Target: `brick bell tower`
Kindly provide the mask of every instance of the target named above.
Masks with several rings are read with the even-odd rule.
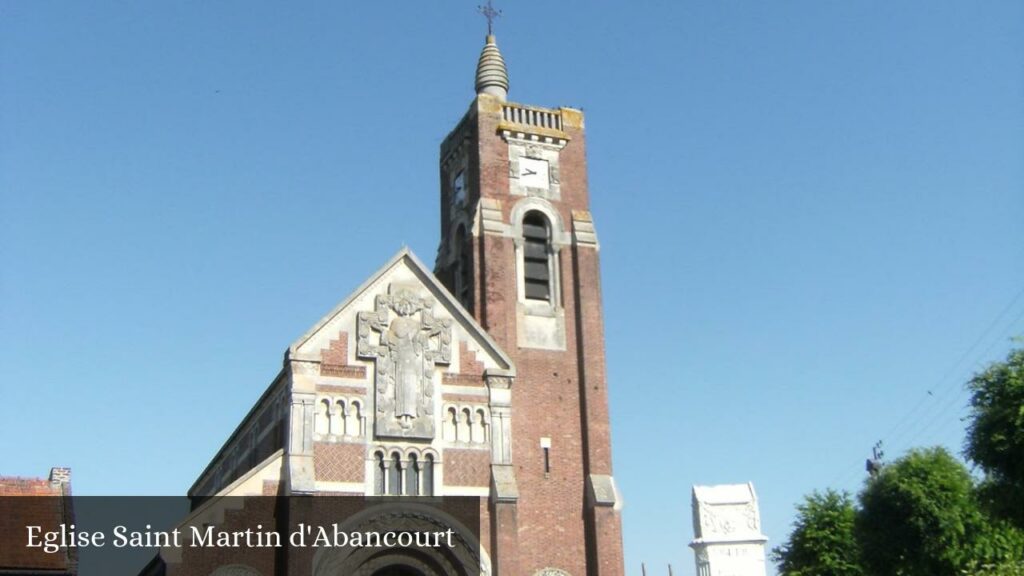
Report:
[[[494,450],[492,467],[489,547],[498,576],[539,575],[547,576],[620,575],[624,574],[619,497],[613,481],[597,236],[589,209],[583,112],[572,108],[546,108],[508,102],[508,73],[493,35],[488,35],[476,69],[476,97],[463,118],[440,145],[441,237],[435,272],[449,290],[513,359],[517,373],[510,390],[511,443],[507,450]]]

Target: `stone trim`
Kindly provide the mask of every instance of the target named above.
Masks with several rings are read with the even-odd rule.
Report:
[[[572,225],[573,243],[578,246],[599,249],[599,245],[596,231],[590,211],[572,210]]]
[[[501,201],[490,198],[481,198],[477,205],[477,212],[478,216],[477,221],[479,225],[474,227],[472,232],[474,236],[487,235],[508,236],[510,231],[510,226],[503,221]]]
[[[587,502],[592,506],[605,506],[616,507],[619,502],[616,487],[612,475],[590,474],[587,478]]]

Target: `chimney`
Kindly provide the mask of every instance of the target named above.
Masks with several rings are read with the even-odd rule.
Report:
[[[64,467],[55,467],[50,470],[49,479],[50,483],[56,485],[65,485],[70,484],[71,476],[71,469]]]

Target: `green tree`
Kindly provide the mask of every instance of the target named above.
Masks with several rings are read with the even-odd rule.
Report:
[[[916,449],[885,467],[878,476],[870,480],[861,493],[855,533],[861,548],[865,570],[876,576],[957,576],[974,567],[1019,559],[1024,551],[1024,540],[1008,524],[990,521],[983,512],[976,495],[974,482],[965,466],[942,448]]]
[[[982,495],[992,512],[999,517],[1008,518],[1024,529],[1024,349],[1012,351],[1004,362],[994,364],[971,380],[967,387],[972,393],[965,451],[966,456],[986,472],[986,480],[982,488]]]
[[[1003,562],[998,564],[987,564],[967,569],[962,572],[962,576],[1024,576],[1024,559],[1020,560]]]
[[[803,502],[797,506],[797,518],[788,541],[772,550],[772,558],[783,576],[861,576],[863,572],[859,564],[857,544],[854,539],[855,510],[850,496],[830,489],[823,493],[815,492],[805,497]]]

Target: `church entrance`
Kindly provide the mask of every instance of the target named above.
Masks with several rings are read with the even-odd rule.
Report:
[[[343,568],[337,575],[352,576],[465,576],[469,573],[461,567],[452,563],[442,556],[409,549],[390,549],[361,560],[357,560],[351,568]]]
[[[382,547],[364,546],[324,547],[317,550],[313,558],[313,576],[467,576],[490,573],[490,561],[479,542],[478,536],[469,530],[459,521],[433,503],[416,502],[412,499],[404,499],[400,502],[388,501],[371,505],[339,525],[338,530],[348,532],[409,535],[428,533],[444,533],[448,535],[432,545],[427,541],[411,546]],[[471,516],[466,517],[475,524],[479,520]],[[476,501],[472,501],[473,506],[479,505]]]

